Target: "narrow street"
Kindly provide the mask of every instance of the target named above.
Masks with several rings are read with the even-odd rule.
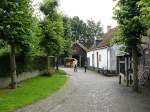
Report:
[[[150,112],[150,93],[147,92],[139,94],[135,93],[129,88],[126,87],[122,85],[120,86],[118,83],[118,77],[106,77],[97,73],[92,71],[88,71],[85,73],[83,69],[79,69],[78,72],[73,72],[73,69],[69,68],[63,68],[67,73],[70,78],[63,88],[61,88],[58,92],[47,98],[39,101],[20,109],[16,110],[16,112]]]

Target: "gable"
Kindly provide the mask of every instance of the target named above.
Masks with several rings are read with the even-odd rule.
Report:
[[[73,50],[73,54],[76,55],[82,54],[86,54],[86,52],[80,45],[76,43],[77,44],[73,44],[72,48]]]

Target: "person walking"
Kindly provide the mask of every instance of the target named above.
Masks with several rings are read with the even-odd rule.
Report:
[[[87,61],[85,61],[84,65],[85,73],[87,69]]]
[[[75,60],[73,61],[74,67],[74,72],[77,72],[77,60]]]

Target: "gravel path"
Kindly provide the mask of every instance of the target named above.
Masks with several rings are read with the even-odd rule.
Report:
[[[56,93],[49,97],[45,99],[39,101],[20,109],[19,109],[14,112],[150,112],[150,94],[148,91],[142,94],[133,93],[133,91],[129,88],[122,86],[121,87],[118,83],[118,77],[106,77],[96,73],[97,72],[87,71],[85,74],[83,69],[79,69],[78,72],[73,72],[73,69],[67,68],[62,68],[69,74],[67,75],[71,78],[70,79],[65,86]]]

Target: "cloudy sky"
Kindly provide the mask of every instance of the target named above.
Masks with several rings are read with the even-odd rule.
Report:
[[[78,16],[82,19],[86,21],[88,19],[92,19],[96,21],[99,21],[99,19],[105,28],[105,31],[107,26],[107,25],[111,25],[112,27],[116,26],[116,22],[112,19],[113,14],[113,10],[112,10],[115,4],[116,3],[112,1],[114,0],[60,0],[60,7],[59,9],[63,11],[63,12],[69,16],[73,17],[74,16]]]
[[[99,19],[104,27],[105,32],[106,30],[107,25],[111,25],[113,27],[117,25],[115,21],[112,18],[113,14],[113,10],[112,10],[115,4],[116,3],[112,1],[114,0],[58,0],[60,1],[59,5],[59,10],[60,10],[66,15],[71,16],[69,17],[78,16],[85,21],[88,19],[94,19],[92,20],[99,21]],[[36,3],[43,0],[34,0],[34,4],[38,4]]]

